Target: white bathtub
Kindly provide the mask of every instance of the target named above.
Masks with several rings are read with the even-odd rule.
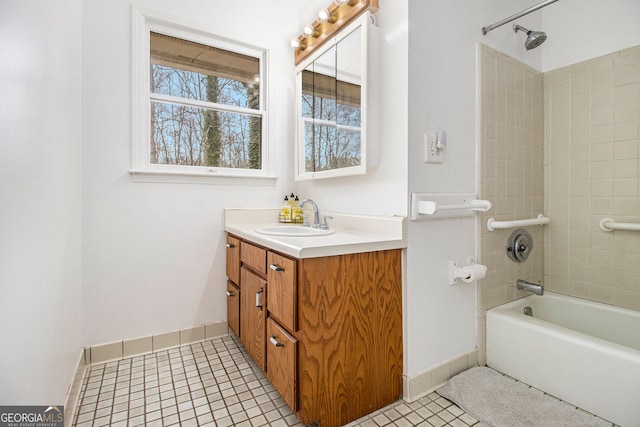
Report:
[[[497,370],[623,427],[640,427],[640,312],[618,308],[612,306],[546,292],[543,297],[534,295],[491,309],[487,312],[486,329],[487,364]],[[524,314],[525,306],[533,308],[533,318]]]

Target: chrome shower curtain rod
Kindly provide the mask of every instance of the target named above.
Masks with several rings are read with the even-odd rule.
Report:
[[[490,31],[512,21],[528,14],[546,6],[559,0],[547,0],[531,7],[502,20],[488,26],[482,28],[482,32],[484,36]]]

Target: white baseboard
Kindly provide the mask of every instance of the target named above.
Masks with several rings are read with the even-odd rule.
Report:
[[[413,377],[403,376],[403,399],[408,402],[413,402],[425,396],[444,384],[452,377],[465,370],[478,366],[478,348],[472,351],[450,360],[444,362]]]
[[[85,363],[88,365],[126,358],[144,354],[148,354],[169,348],[177,347],[183,345],[202,341],[228,335],[228,323],[224,321],[213,323],[176,331],[144,337],[97,345],[85,348]]]

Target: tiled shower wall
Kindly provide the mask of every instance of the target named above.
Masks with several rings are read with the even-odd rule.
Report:
[[[640,74],[640,50],[639,46],[549,72],[544,74],[545,179],[544,183],[545,211],[552,219],[545,238],[545,285],[548,290],[633,309],[640,310],[640,232],[602,232],[597,223],[606,216],[621,222],[640,222],[640,158],[639,154]]]
[[[480,119],[479,124],[480,146],[479,171],[479,198],[490,200],[494,205],[489,212],[479,215],[480,244],[479,262],[488,266],[487,277],[479,282],[478,301],[480,355],[484,355],[485,310],[529,294],[515,289],[515,281],[519,278],[536,283],[543,281],[544,231],[542,227],[526,227],[534,239],[533,251],[524,263],[516,263],[507,257],[505,250],[506,242],[514,229],[500,229],[490,232],[486,228],[487,219],[492,217],[498,220],[509,220],[533,218],[544,211],[543,182],[543,77],[541,73],[501,53],[483,45],[478,45]]]
[[[479,198],[491,200],[494,206],[489,213],[479,215],[480,244],[479,262],[488,266],[487,277],[479,282],[478,297],[480,358],[484,357],[485,313],[487,309],[529,294],[515,289],[515,282],[518,278],[544,283],[546,290],[634,309],[640,311],[640,232],[602,232],[597,224],[603,217],[611,217],[620,222],[640,222],[640,46],[628,49],[542,74],[508,56],[482,45],[478,45],[480,115],[479,120]],[[489,216],[499,220],[532,218],[543,212],[552,219],[546,227],[527,227],[534,240],[534,250],[526,263],[513,263],[505,254],[506,241],[513,230],[487,231],[486,223]]]
[[[506,256],[505,244],[513,229],[505,229],[489,232],[485,224],[490,216],[498,220],[510,220],[532,218],[543,212],[543,81],[541,73],[493,49],[481,45],[481,131],[480,198],[490,200],[494,207],[480,218],[481,262],[488,266],[488,277],[481,282],[480,294],[483,308],[487,309],[504,303],[526,294],[516,291],[514,284],[516,279],[520,278],[535,282],[543,280],[543,233],[540,227],[527,227],[534,240],[533,251],[526,262],[516,263]]]

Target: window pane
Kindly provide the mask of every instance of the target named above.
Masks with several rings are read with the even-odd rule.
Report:
[[[360,106],[356,106],[345,104],[338,103],[337,112],[337,123],[340,125],[344,125],[356,127],[361,127],[361,110]]]
[[[337,168],[338,161],[337,154],[337,129],[335,125],[317,124],[317,122],[314,126],[315,145],[316,149],[315,158],[316,163],[315,167],[315,171],[329,170]]]
[[[361,134],[360,129],[353,129],[338,127],[337,159],[337,163],[336,167],[339,168],[358,166],[361,164]]]
[[[313,172],[352,167],[361,165],[361,85],[338,80],[333,76],[315,72],[315,63],[311,68],[307,68],[302,73],[301,119],[304,124],[305,152],[305,172]]]
[[[314,172],[316,162],[314,156],[315,151],[314,136],[314,125],[312,120],[304,120],[305,156],[305,172]]]
[[[225,112],[171,103],[151,101],[151,124],[150,163],[155,164],[199,166],[254,169],[261,169],[262,118],[242,114]]]
[[[260,109],[259,88],[260,63],[258,58],[252,57],[157,33],[151,32],[150,40],[151,48],[151,92],[166,95],[255,109]]]

